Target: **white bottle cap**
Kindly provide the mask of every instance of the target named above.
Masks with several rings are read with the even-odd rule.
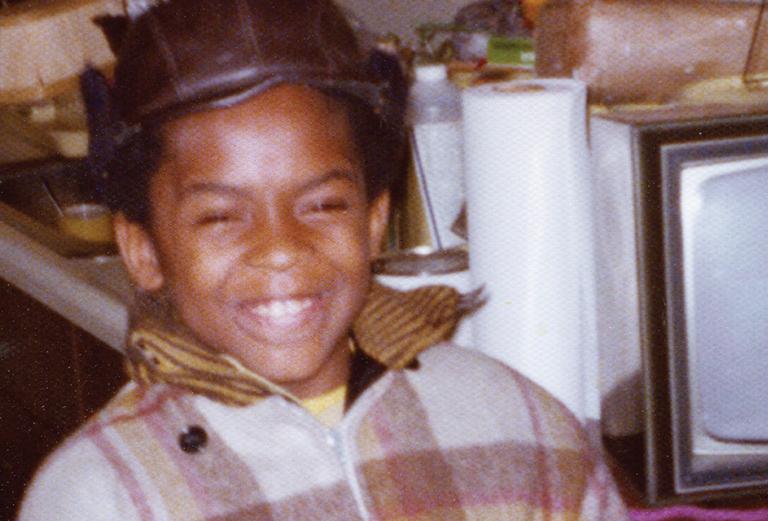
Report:
[[[424,81],[429,82],[445,80],[447,77],[446,65],[439,63],[434,64],[418,65],[415,70],[415,77],[417,81]]]

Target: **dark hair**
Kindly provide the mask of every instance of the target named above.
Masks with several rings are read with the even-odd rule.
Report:
[[[380,114],[360,98],[336,91],[325,91],[342,104],[347,112],[352,132],[364,166],[367,198],[371,200],[386,190],[403,175],[405,161],[405,134],[402,115],[402,106],[389,115]],[[113,212],[120,212],[131,221],[147,224],[151,221],[151,204],[149,194],[150,182],[159,165],[163,151],[163,139],[160,125],[146,125],[118,149],[107,166],[106,202]],[[405,104],[403,98],[399,104]]]

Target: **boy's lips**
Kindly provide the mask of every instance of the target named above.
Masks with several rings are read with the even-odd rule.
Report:
[[[243,301],[238,306],[237,325],[249,335],[279,343],[283,340],[287,341],[313,333],[322,314],[322,294],[314,295],[290,296]]]
[[[312,305],[313,301],[311,298],[293,298],[287,299],[271,300],[265,303],[258,304],[254,306],[249,307],[248,311],[260,317],[268,318],[277,320],[284,318],[290,318],[296,316]]]

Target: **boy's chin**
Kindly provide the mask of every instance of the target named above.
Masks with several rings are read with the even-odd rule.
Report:
[[[234,357],[247,368],[300,398],[317,395],[346,383],[349,372],[350,352],[345,339],[330,347],[314,342],[299,342],[289,345],[261,345],[240,353],[228,352],[229,355]]]

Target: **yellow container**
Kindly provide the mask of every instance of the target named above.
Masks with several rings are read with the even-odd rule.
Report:
[[[112,216],[108,208],[102,205],[89,203],[85,203],[64,207],[63,214],[59,218],[58,224],[61,231],[71,236],[90,242],[105,243],[109,243],[114,241],[112,222]]]

